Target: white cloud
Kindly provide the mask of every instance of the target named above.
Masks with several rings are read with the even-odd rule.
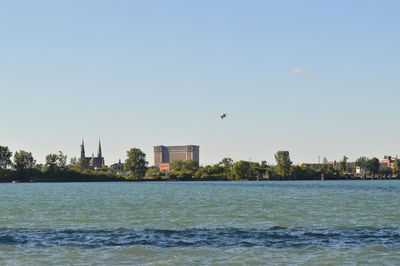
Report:
[[[291,74],[298,75],[306,75],[310,74],[310,73],[301,68],[294,68],[296,69],[292,69],[290,72]]]

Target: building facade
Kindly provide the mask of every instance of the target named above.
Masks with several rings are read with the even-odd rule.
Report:
[[[120,158],[119,161],[120,162],[111,165],[110,167],[112,170],[116,170],[120,171],[124,170],[124,168],[125,164],[121,162]]]
[[[325,161],[322,163],[303,163],[299,165],[306,168],[309,168],[317,171],[322,169],[325,168],[329,168],[333,169],[337,164],[337,162],[335,161],[331,162]]]
[[[89,167],[96,169],[99,169],[104,167],[105,165],[104,157],[102,155],[101,143],[99,140],[99,144],[97,156],[95,157],[93,153],[91,157],[86,157],[85,155],[85,151],[84,142],[82,139],[81,150],[81,154],[80,158],[83,160],[84,160],[88,161]]]
[[[180,160],[185,161],[190,160],[199,161],[199,146],[194,145],[178,146],[159,146],[154,146],[154,166],[160,168],[161,164],[165,168],[165,164],[169,164],[175,161]]]
[[[366,169],[362,167],[358,166],[356,166],[356,174],[364,177],[366,174]]]
[[[388,156],[386,155],[381,159],[379,160],[380,164],[380,165],[385,166],[392,169],[394,168],[394,163],[396,158],[397,160],[397,155],[394,159],[392,156]]]

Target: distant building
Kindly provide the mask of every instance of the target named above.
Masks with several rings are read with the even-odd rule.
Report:
[[[380,161],[379,159],[380,165],[385,166],[389,168],[394,168],[394,163],[395,159],[391,156],[389,156],[385,155],[382,160],[381,158]],[[397,160],[397,157],[396,158]]]
[[[199,146],[193,145],[189,145],[185,146],[154,146],[154,166],[161,168],[161,163],[163,168],[167,166],[164,164],[169,164],[175,161],[180,160],[185,161],[190,160],[194,160],[199,162]]]
[[[96,169],[99,169],[104,167],[105,165],[104,157],[102,155],[101,143],[99,140],[99,144],[97,156],[95,158],[93,152],[91,157],[85,157],[85,153],[84,142],[82,139],[81,150],[81,154],[80,158],[83,160],[84,160],[88,161],[89,165],[89,167]]]
[[[170,171],[170,163],[160,163],[159,166],[159,170],[164,172],[166,171]]]
[[[356,169],[356,174],[361,176],[365,176],[366,175],[366,171],[365,168],[363,168],[359,166],[357,166]]]
[[[325,167],[330,168],[334,168],[336,165],[337,164],[336,161],[330,162],[326,160],[326,158],[325,157],[323,163],[303,163],[299,166],[301,166],[315,170],[319,170]]]
[[[123,162],[122,164],[120,159],[119,162],[111,165],[110,167],[112,170],[116,170],[121,171],[124,169],[124,164]]]

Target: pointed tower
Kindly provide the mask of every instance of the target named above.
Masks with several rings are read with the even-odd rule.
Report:
[[[81,159],[84,159],[85,157],[85,150],[84,145],[84,141],[82,138],[81,151]]]
[[[97,157],[100,158],[102,157],[101,143],[99,139],[99,144]]]

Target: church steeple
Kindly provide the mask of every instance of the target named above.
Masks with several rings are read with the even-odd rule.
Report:
[[[101,143],[99,139],[98,155],[97,153],[98,158],[101,158],[102,156]]]
[[[85,150],[84,145],[84,141],[82,138],[81,151],[81,157],[82,159],[85,158]]]

